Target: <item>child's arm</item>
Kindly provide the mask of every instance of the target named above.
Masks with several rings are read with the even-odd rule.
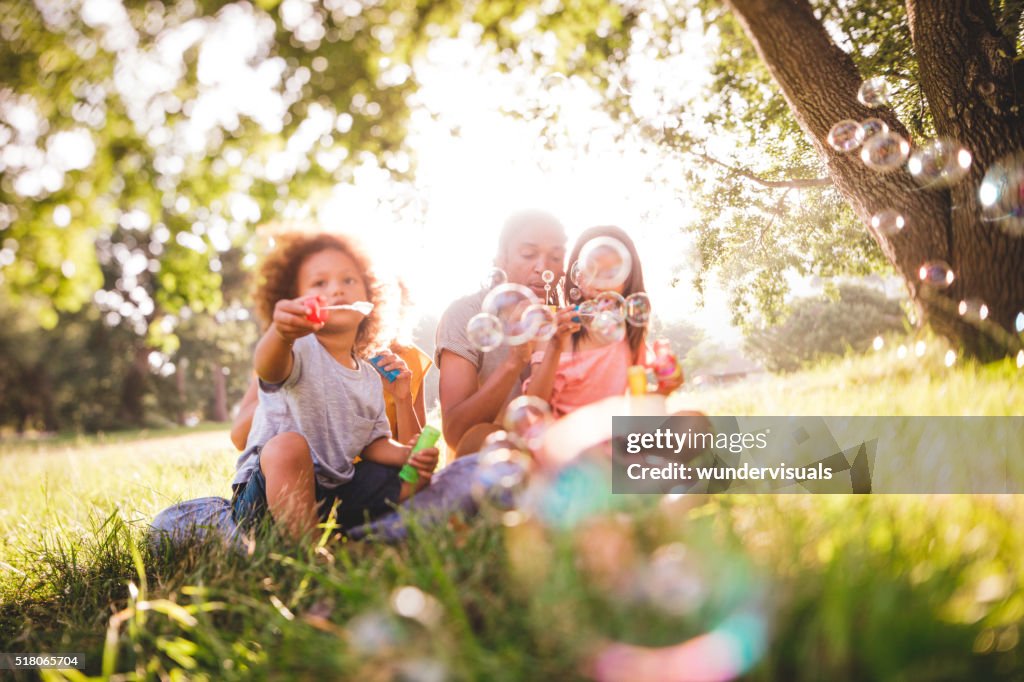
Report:
[[[383,371],[399,370],[399,373],[393,382],[388,382],[386,378],[382,378],[384,391],[391,394],[394,400],[396,408],[396,432],[393,437],[400,442],[407,442],[414,437],[421,431],[422,425],[415,409],[411,391],[411,373],[407,365],[401,358],[390,351],[382,353],[383,357],[379,364]]]
[[[255,369],[259,378],[270,384],[278,384],[283,382],[290,376],[293,364],[292,345],[299,338],[319,330],[323,327],[323,322],[313,323],[306,318],[307,312],[303,299],[277,301],[274,311],[273,321],[257,345],[255,353]]]
[[[580,326],[575,309],[567,308],[560,311],[557,316],[558,327],[554,336],[548,341],[542,361],[533,367],[527,388],[526,393],[550,402],[561,354],[568,346],[571,341],[572,334],[579,330]]]
[[[258,386],[257,379],[253,377],[241,402],[238,413],[232,425],[230,435],[233,444],[239,451],[244,450],[251,427],[255,411],[258,405]]]
[[[528,344],[509,348],[508,356],[481,386],[479,382],[479,373],[474,364],[451,350],[443,350],[441,354],[439,392],[444,436],[447,443],[454,447],[470,428],[474,425],[493,421],[500,412],[509,393],[520,380],[520,374],[528,363]]]
[[[407,461],[418,470],[422,476],[431,476],[436,465],[439,456],[437,448],[428,448],[421,450],[410,458],[411,446],[404,446],[388,438],[380,438],[367,445],[362,454],[363,459],[388,466],[397,467],[404,465]]]

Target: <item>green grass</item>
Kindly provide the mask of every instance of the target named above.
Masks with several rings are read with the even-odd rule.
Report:
[[[279,540],[260,544],[246,557],[209,545],[176,557],[149,557],[141,541],[147,519],[176,499],[226,493],[236,457],[224,429],[4,448],[0,461],[7,478],[0,497],[0,651],[86,652],[88,675],[116,672],[123,679],[580,679],[590,675],[601,651],[614,641],[661,647],[689,640],[738,615],[749,625],[738,639],[758,661],[745,675],[751,679],[854,680],[1020,679],[1024,669],[1019,639],[1024,613],[1024,534],[1019,529],[1024,507],[1022,496],[745,496],[642,498],[564,530],[531,521],[506,528],[489,517],[422,531],[400,547],[330,541],[318,548],[296,549]],[[944,367],[941,352],[910,364],[882,353],[783,377],[675,398],[718,414],[1024,414],[1020,375],[1014,364]],[[590,486],[593,500],[622,504]],[[637,669],[626,667],[624,679],[639,679]],[[758,652],[759,631],[768,641]]]

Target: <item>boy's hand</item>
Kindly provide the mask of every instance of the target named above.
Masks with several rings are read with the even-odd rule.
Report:
[[[381,371],[398,370],[398,374],[393,381],[388,382],[387,378],[382,377],[383,390],[390,394],[396,401],[411,398],[411,372],[405,362],[397,355],[389,351],[383,351],[379,354],[382,358],[377,364]]]
[[[308,319],[309,309],[307,305],[308,297],[290,300],[284,299],[279,301],[275,304],[272,322],[272,327],[281,338],[290,344],[300,337],[316,332],[323,328],[324,322],[313,322]],[[320,295],[315,298],[320,305],[325,305],[326,301]]]
[[[420,482],[424,485],[428,484],[433,474],[439,459],[439,452],[437,448],[427,448],[412,455],[407,462],[419,472]]]

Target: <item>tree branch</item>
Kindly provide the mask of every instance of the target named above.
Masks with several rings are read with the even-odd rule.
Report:
[[[719,160],[703,152],[691,151],[690,153],[708,162],[723,167],[732,173],[748,179],[764,187],[773,188],[783,188],[787,189],[823,187],[832,185],[832,181],[829,177],[822,178],[802,179],[770,180],[762,178],[745,169],[737,168]]]

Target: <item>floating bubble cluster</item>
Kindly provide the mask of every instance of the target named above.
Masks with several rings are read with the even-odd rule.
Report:
[[[983,302],[977,299],[966,299],[960,301],[958,305],[958,313],[964,318],[974,322],[979,322],[987,319],[989,312],[988,306]]]
[[[904,217],[899,211],[890,208],[886,208],[872,216],[871,223],[872,227],[881,234],[888,236],[892,236],[900,232],[904,229],[906,222]]]
[[[906,139],[894,132],[887,132],[875,135],[864,143],[860,153],[861,159],[869,168],[881,172],[889,172],[897,169],[907,160],[910,150],[910,146]]]
[[[1006,233],[1017,236],[1024,235],[1024,150],[1003,157],[989,167],[982,181],[979,191],[979,197],[986,220],[994,222]]]
[[[868,79],[863,82],[858,91],[858,99],[861,103],[870,108],[877,108],[888,105],[890,101],[891,94],[889,86],[886,80],[881,77],[874,77]]]
[[[845,153],[852,151],[860,147],[865,138],[865,132],[861,124],[856,121],[847,119],[836,123],[830,130],[827,140],[829,145],[838,152]]]
[[[969,172],[972,162],[972,153],[957,142],[944,138],[937,138],[926,142],[914,150],[908,161],[908,169],[917,183],[926,188],[936,188],[947,187],[960,181]]]
[[[918,273],[919,278],[922,283],[938,289],[944,289],[949,287],[955,279],[955,275],[948,263],[941,260],[928,261],[920,267]]]

